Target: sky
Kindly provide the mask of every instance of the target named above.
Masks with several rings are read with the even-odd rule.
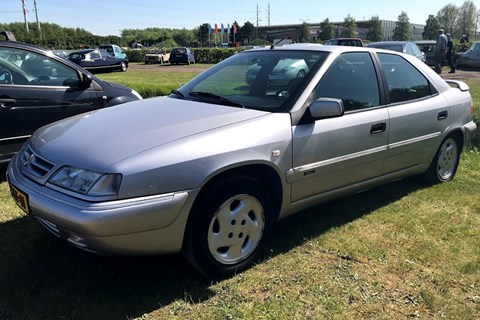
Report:
[[[218,1],[186,0],[181,1],[163,0],[81,0],[77,1],[49,0],[36,0],[40,22],[47,22],[70,28],[82,28],[96,35],[120,35],[122,29],[143,29],[151,27],[179,29],[192,29],[206,23],[228,26],[237,21],[241,27],[247,20],[257,26],[257,16],[259,26],[285,24],[298,24],[302,23],[317,24],[328,18],[332,22],[342,22],[349,15],[357,21],[368,20],[374,15],[383,20],[397,21],[402,11],[407,13],[410,23],[424,24],[430,14],[436,15],[439,10],[447,4],[462,5],[466,0],[403,0],[346,0],[336,1],[314,0],[268,0]],[[0,0],[0,23],[24,22],[22,0]],[[34,0],[24,0],[27,11],[27,22],[36,22]],[[480,9],[480,0],[475,0],[474,4]]]

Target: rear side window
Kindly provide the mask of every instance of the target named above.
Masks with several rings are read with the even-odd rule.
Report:
[[[394,103],[401,102],[423,98],[429,96],[431,93],[429,83],[425,77],[413,66],[402,57],[394,55],[379,53],[378,56],[384,71],[389,93],[390,103]]]
[[[336,98],[342,100],[346,111],[352,111],[379,106],[379,88],[376,74],[370,54],[365,52],[356,52],[354,53],[347,53],[342,55],[334,62],[330,68],[322,78],[315,91],[316,98],[326,97],[327,98]]]

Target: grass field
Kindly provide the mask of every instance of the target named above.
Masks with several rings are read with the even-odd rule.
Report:
[[[24,215],[9,197],[8,186],[3,178],[0,183],[0,319],[246,319],[480,319],[480,154],[476,148],[463,152],[456,179],[448,184],[429,186],[415,178],[401,181],[312,208],[279,222],[261,260],[251,269],[230,278],[219,281],[211,281],[194,272],[179,255],[147,257],[104,257],[82,252],[53,237],[33,219]],[[146,74],[137,74],[138,82],[157,83],[170,76],[153,72]],[[477,120],[480,106],[480,80],[468,80],[475,101]],[[109,74],[104,77],[117,77],[118,82],[137,84],[129,72]]]

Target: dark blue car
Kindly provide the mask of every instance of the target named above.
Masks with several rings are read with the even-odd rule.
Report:
[[[175,64],[183,63],[184,64],[188,64],[195,63],[195,58],[192,52],[188,48],[184,47],[179,47],[177,48],[173,48],[170,55],[170,60],[169,60],[172,65]]]

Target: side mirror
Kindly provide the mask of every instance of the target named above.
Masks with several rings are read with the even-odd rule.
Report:
[[[81,74],[81,80],[80,87],[83,88],[88,88],[92,84],[93,80],[92,76],[90,74],[82,73]]]
[[[330,118],[343,116],[345,110],[342,99],[326,98],[319,98],[311,103],[309,106],[309,110],[312,117],[317,120],[318,119]]]

